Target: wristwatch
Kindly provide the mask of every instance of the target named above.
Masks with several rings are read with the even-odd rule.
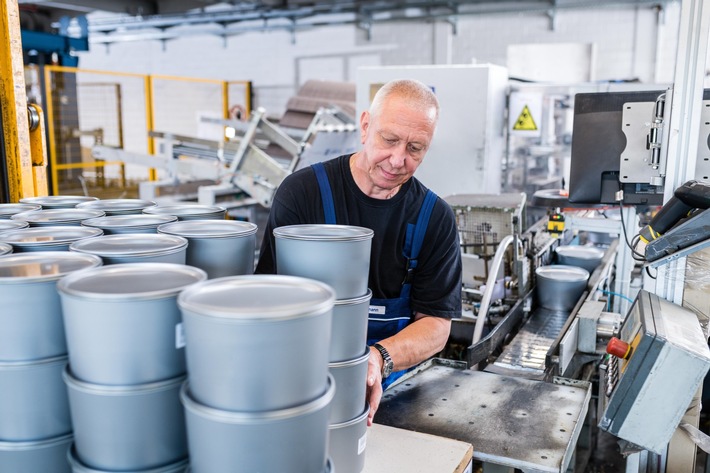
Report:
[[[373,346],[379,351],[381,355],[383,360],[382,373],[382,379],[386,378],[391,374],[394,365],[392,360],[387,350],[381,345],[379,343],[375,343]]]

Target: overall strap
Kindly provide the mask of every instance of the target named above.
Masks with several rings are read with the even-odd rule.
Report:
[[[413,229],[408,229],[404,251],[404,255],[407,259],[406,275],[402,286],[410,285],[416,268],[418,263],[418,256],[423,244],[425,233],[428,226],[432,211],[438,197],[433,191],[428,190],[418,216],[416,224]]]
[[[316,175],[320,190],[325,218],[325,224],[336,224],[336,217],[331,187],[324,167],[322,163],[320,162],[311,165]]]

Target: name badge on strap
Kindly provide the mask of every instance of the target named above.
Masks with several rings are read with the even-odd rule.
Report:
[[[386,311],[386,307],[384,306],[380,306],[370,305],[369,308],[369,314],[374,315],[385,315]]]

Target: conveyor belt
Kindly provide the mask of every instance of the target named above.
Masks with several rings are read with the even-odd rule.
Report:
[[[539,307],[532,314],[495,362],[487,366],[485,371],[526,377],[530,379],[543,379],[545,370],[545,356],[562,329],[570,313],[563,311],[553,311]]]

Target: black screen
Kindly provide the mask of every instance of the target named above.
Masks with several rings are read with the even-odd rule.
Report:
[[[574,203],[601,204],[616,204],[615,195],[617,191],[624,190],[624,204],[638,204],[661,205],[663,200],[663,187],[646,184],[619,183],[620,157],[626,146],[626,138],[622,130],[622,116],[623,104],[629,102],[655,102],[658,96],[664,93],[664,90],[653,91],[600,93],[583,93],[575,95],[570,171],[569,202]]]

